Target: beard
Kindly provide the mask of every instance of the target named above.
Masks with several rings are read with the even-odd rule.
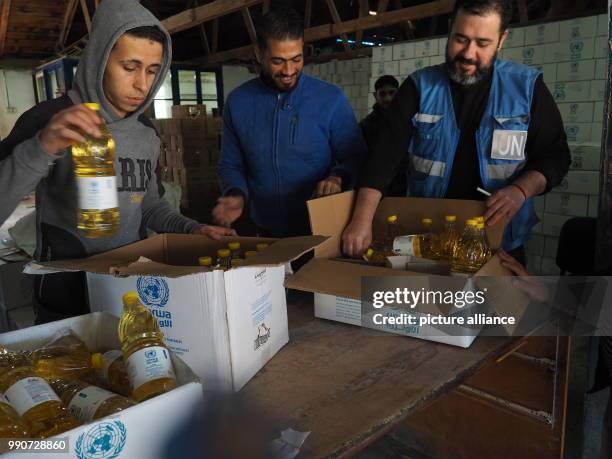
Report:
[[[494,64],[497,58],[497,51],[493,56],[489,65],[483,65],[473,60],[466,59],[459,55],[454,58],[451,58],[447,50],[446,55],[446,66],[450,79],[456,83],[465,86],[471,86],[485,79],[491,75]],[[463,73],[457,69],[457,63],[471,64],[476,66],[476,71],[472,74],[468,75]]]

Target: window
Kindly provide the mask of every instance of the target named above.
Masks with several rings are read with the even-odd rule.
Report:
[[[217,86],[216,79],[216,73],[212,72],[201,72],[201,80],[200,82],[202,98],[202,103],[206,105],[207,114],[212,114],[212,108],[218,108]]]
[[[172,76],[171,72],[168,72],[167,76],[159,90],[156,95],[154,99],[154,112],[156,118],[171,118],[172,116],[173,95],[172,88]]]

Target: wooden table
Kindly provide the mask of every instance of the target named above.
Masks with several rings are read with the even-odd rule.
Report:
[[[310,435],[302,447],[300,457],[340,457],[349,456],[369,445],[411,414],[455,387],[482,366],[511,350],[521,338],[489,337],[478,337],[469,350],[417,339],[382,334],[358,327],[314,318],[312,296],[291,291],[288,302],[290,341],[258,374],[243,390],[244,394],[257,400],[267,416],[278,421],[281,430],[290,427],[299,431],[311,431]]]

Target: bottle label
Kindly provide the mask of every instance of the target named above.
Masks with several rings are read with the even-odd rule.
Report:
[[[165,347],[159,346],[153,346],[142,349],[131,354],[126,363],[128,376],[134,391],[144,384],[150,381],[163,378],[171,378],[175,379],[175,375],[169,353]]]
[[[85,210],[102,210],[118,208],[118,200],[116,182],[116,176],[108,176],[106,177],[77,177],[77,182],[79,198],[79,208]]]
[[[102,376],[104,381],[108,384],[109,378],[108,372],[110,367],[118,358],[122,357],[122,352],[119,350],[111,350],[103,353],[103,361]]]
[[[85,423],[93,420],[96,412],[103,403],[110,398],[116,396],[113,393],[98,387],[93,386],[89,386],[75,393],[68,405],[68,410],[80,421]]]
[[[32,408],[43,403],[50,401],[56,401],[61,403],[58,396],[44,379],[39,377],[27,377],[12,384],[4,394],[9,403],[21,417]]]
[[[408,235],[395,238],[393,242],[393,252],[395,255],[410,256],[421,257],[418,241],[418,235]]]

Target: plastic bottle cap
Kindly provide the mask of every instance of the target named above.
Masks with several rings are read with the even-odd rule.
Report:
[[[375,251],[371,248],[368,248],[366,252],[366,257],[370,257],[374,252]]]
[[[256,251],[248,251],[246,252],[245,253],[245,257],[247,258],[257,255],[258,252]]]
[[[139,303],[140,299],[138,293],[134,291],[130,291],[125,293],[122,298],[124,304],[132,304]]]
[[[480,229],[484,229],[485,227],[484,223],[482,222],[477,222],[477,228]]]
[[[466,222],[466,226],[473,226],[477,223],[476,220],[472,219],[468,219]]]
[[[478,222],[484,222],[484,217],[482,216],[477,216],[472,218],[474,219],[474,220]]]
[[[423,223],[421,224],[432,224],[433,222],[433,220],[429,218],[423,218],[421,222]]]
[[[452,215],[448,215],[444,217],[447,222],[455,222],[457,218],[456,216]]]
[[[218,257],[225,258],[225,257],[229,257],[231,254],[230,250],[228,249],[219,249],[217,252]]]
[[[241,244],[238,242],[232,242],[228,243],[228,248],[231,250],[238,250],[241,248]]]
[[[205,257],[200,257],[198,258],[198,262],[200,266],[212,266],[212,258],[208,256],[203,256]]]
[[[395,223],[398,219],[397,215],[392,215],[387,217],[387,222],[390,223]]]
[[[104,359],[102,354],[100,353],[93,353],[91,357],[91,362],[93,367],[97,369],[100,369],[104,367]]]
[[[268,248],[269,246],[269,244],[265,243],[260,243],[256,245],[256,248],[259,253],[260,252]]]
[[[98,103],[85,103],[83,105],[90,109],[95,111],[99,111],[101,108],[100,104]]]

